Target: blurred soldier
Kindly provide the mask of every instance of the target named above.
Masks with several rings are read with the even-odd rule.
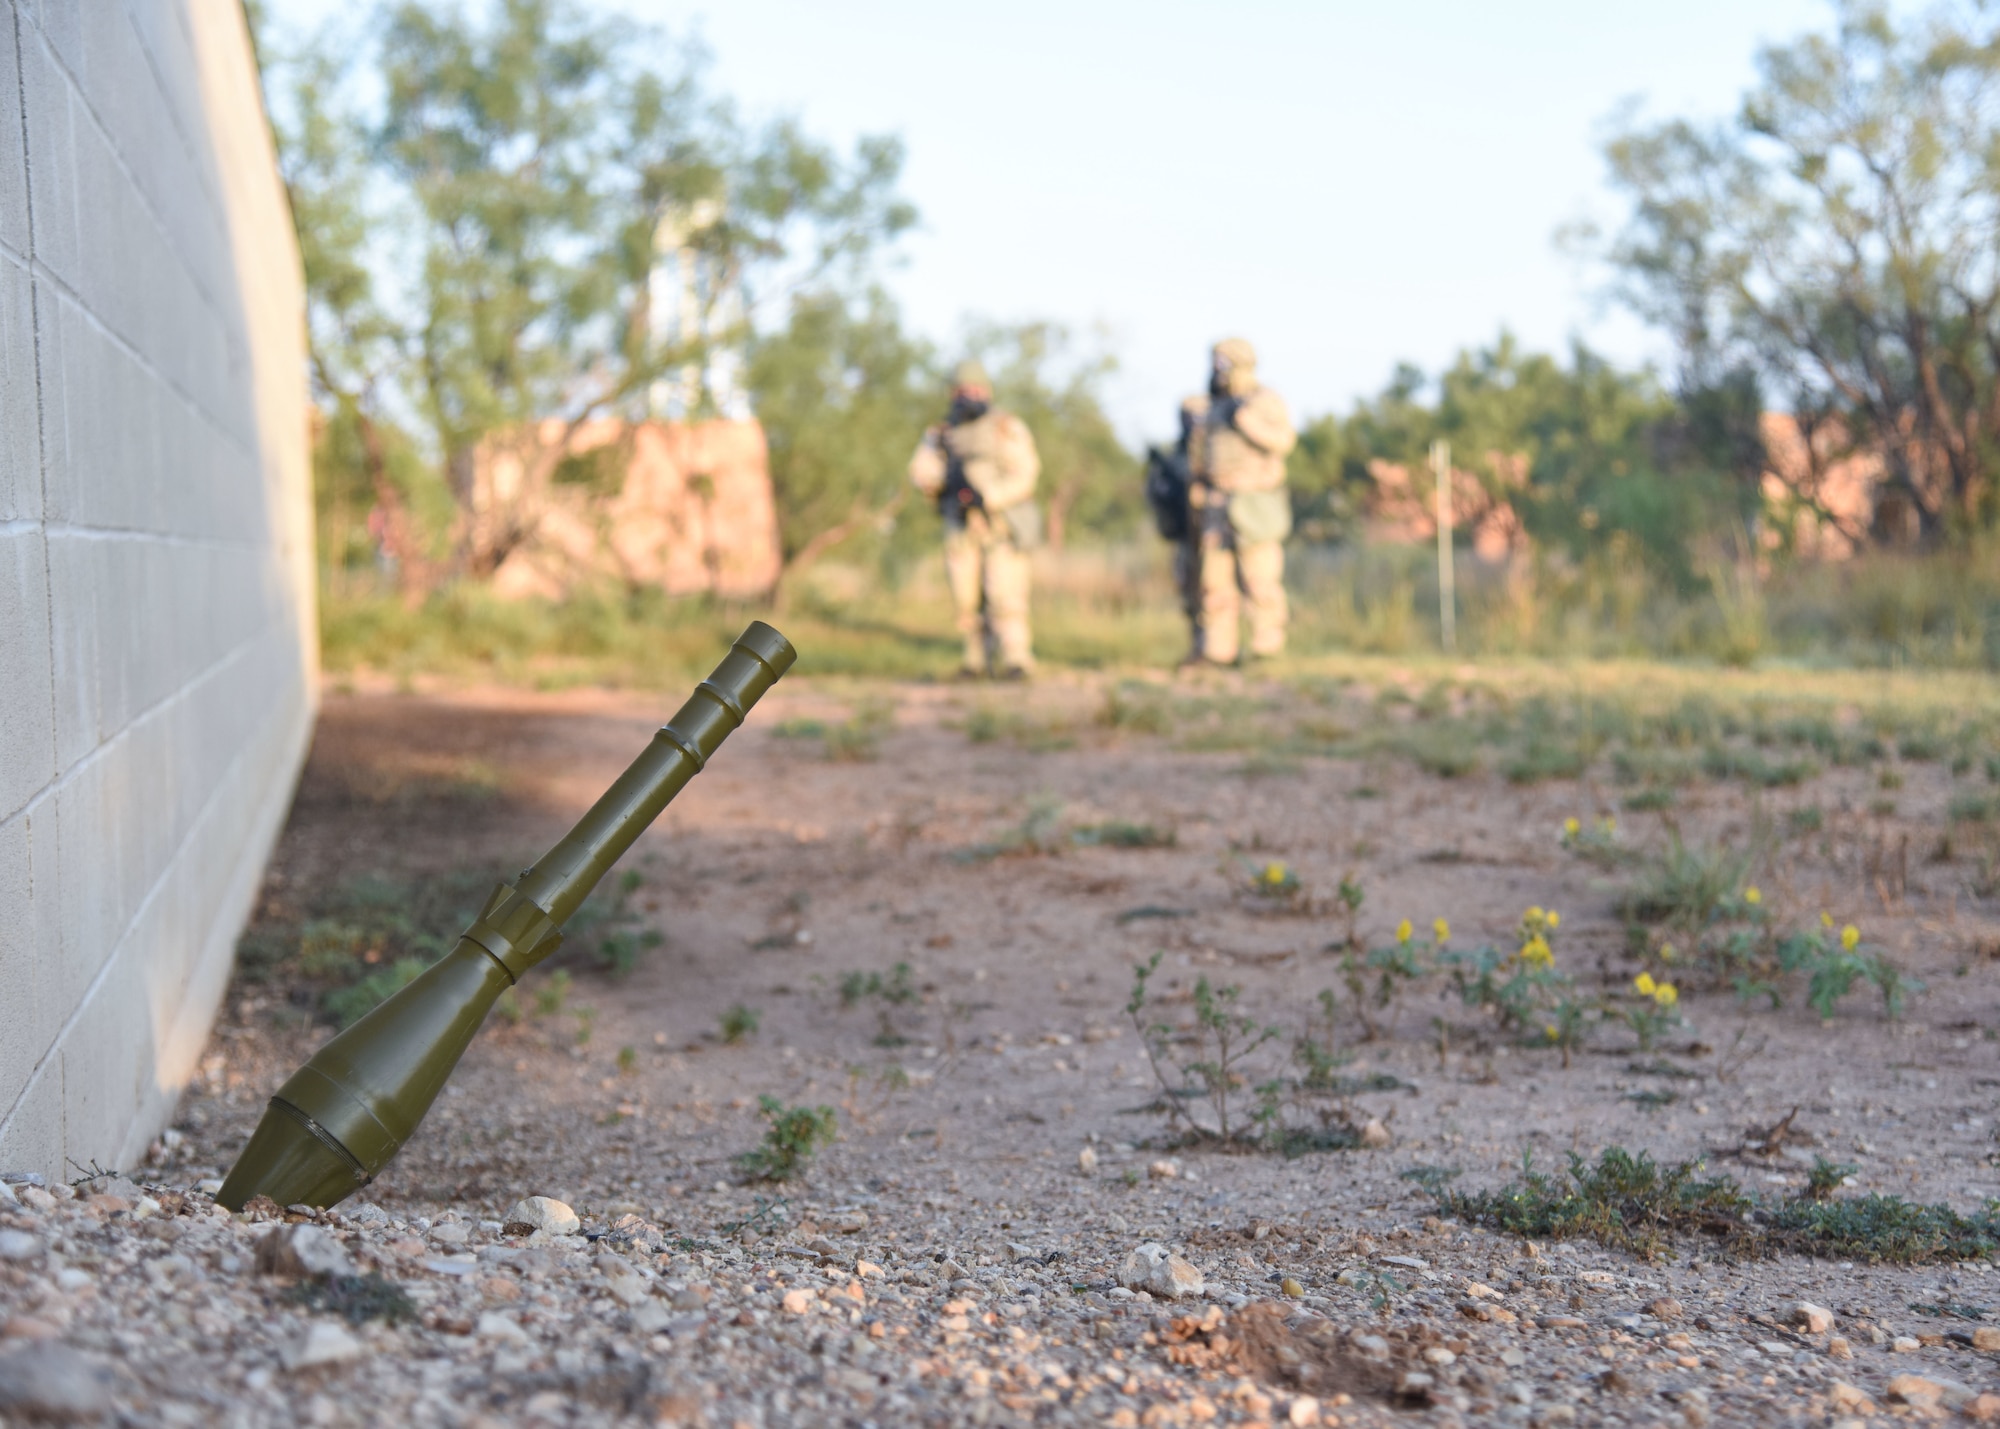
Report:
[[[1282,542],[1291,530],[1291,507],[1285,487],[1285,458],[1296,443],[1296,433],[1283,399],[1257,381],[1255,351],[1246,340],[1231,338],[1214,346],[1209,394],[1191,435],[1193,554],[1200,595],[1194,609],[1193,658],[1212,664],[1234,664],[1239,654],[1239,611],[1247,603],[1252,657],[1272,657],[1283,652],[1287,619]]]
[[[1018,417],[992,405],[992,384],[981,364],[967,360],[954,369],[951,407],[944,422],[927,430],[909,465],[909,477],[919,490],[936,499],[944,521],[946,570],[963,645],[961,675],[1024,679],[1033,669],[1029,616],[1030,573],[1027,554],[1040,540],[1040,513],[1033,500],[1041,465],[1031,432]]]

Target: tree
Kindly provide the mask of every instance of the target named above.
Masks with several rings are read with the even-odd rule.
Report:
[[[1947,4],[1900,25],[1882,3],[1846,0],[1833,33],[1768,48],[1760,56],[1761,78],[1732,122],[1708,127],[1678,120],[1647,127],[1625,122],[1606,150],[1615,182],[1634,200],[1632,218],[1608,251],[1631,305],[1670,332],[1681,352],[1684,387],[1722,393],[1759,377],[1793,406],[1816,462],[1799,495],[1811,506],[1819,469],[1856,449],[1877,452],[1886,468],[1876,532],[1933,542],[1984,527],[1996,514],[1992,472],[2000,439],[2000,39],[1980,19],[1984,5]]]
[[[902,153],[894,139],[864,139],[844,158],[782,121],[752,132],[703,88],[699,55],[668,49],[654,32],[556,0],[498,0],[474,10],[405,0],[380,12],[374,58],[382,99],[371,112],[341,101],[345,46],[322,39],[304,59],[282,62],[280,148],[306,253],[316,380],[328,404],[379,425],[387,410],[414,418],[457,503],[454,566],[473,575],[493,570],[532,525],[540,495],[592,417],[643,417],[654,385],[668,373],[703,363],[709,344],[744,345],[758,304],[853,282],[875,250],[915,221],[894,190]],[[653,278],[664,236],[705,264],[703,337],[671,336],[652,310]],[[503,452],[521,477],[475,493],[474,466]],[[720,309],[725,294],[747,299],[741,315]]]
[[[795,298],[785,327],[751,342],[746,377],[768,440],[787,578],[851,536],[893,520],[907,499],[906,464],[919,432],[935,416],[937,377],[935,357],[927,345],[904,334],[892,303],[875,290],[856,303],[825,292]]]

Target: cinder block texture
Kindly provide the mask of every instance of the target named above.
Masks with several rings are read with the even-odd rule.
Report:
[[[283,820],[315,715],[317,672],[301,273],[241,8],[233,0],[0,0],[0,884],[0,1171],[133,1166],[164,1123],[197,1062],[268,854]]]

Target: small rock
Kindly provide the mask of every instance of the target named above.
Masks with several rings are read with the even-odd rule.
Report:
[[[540,1232],[555,1236],[571,1236],[580,1233],[581,1223],[575,1211],[564,1202],[540,1195],[528,1197],[516,1203],[503,1220],[503,1233],[509,1236],[524,1236]]]
[[[1301,1298],[1305,1293],[1302,1283],[1294,1277],[1287,1276],[1282,1279],[1280,1285],[1280,1293],[1289,1298]]]
[[[1845,1337],[1834,1336],[1829,1339],[1827,1350],[1830,1357],[1844,1360],[1853,1358],[1853,1350],[1851,1344]]]
[[[1892,1352],[1899,1353],[1914,1353],[1920,1351],[1922,1347],[1921,1341],[1914,1337],[1906,1336],[1897,1336],[1891,1342],[1890,1347]]]
[[[525,1330],[509,1315],[496,1311],[485,1311],[477,1319],[475,1333],[482,1338],[497,1340],[519,1345],[529,1344],[529,1338]]]
[[[782,1300],[782,1305],[787,1314],[798,1315],[806,1314],[812,1307],[815,1297],[809,1289],[797,1288],[786,1292]]]
[[[109,1175],[86,1182],[78,1189],[91,1200],[112,1199],[124,1202],[127,1209],[138,1204],[144,1196],[142,1189],[128,1178],[121,1175]]]
[[[807,1249],[824,1256],[833,1257],[839,1255],[839,1247],[829,1238],[823,1235],[817,1235],[810,1238],[805,1245]]]
[[[361,1356],[364,1346],[338,1321],[315,1321],[303,1337],[289,1348],[283,1358],[287,1368],[294,1371],[320,1365],[342,1362]]]
[[[392,1218],[379,1204],[367,1202],[357,1204],[347,1211],[347,1218],[356,1224],[365,1227],[379,1227],[386,1226]]]
[[[1297,1429],[1301,1426],[1311,1426],[1321,1423],[1320,1403],[1315,1396],[1303,1395],[1292,1400],[1287,1412],[1287,1423]]]
[[[109,1372],[97,1362],[62,1344],[41,1343],[0,1356],[0,1417],[30,1421],[39,1419],[57,1422],[93,1420],[106,1416],[112,1409]]]
[[[1094,1147],[1087,1145],[1080,1149],[1077,1159],[1077,1163],[1080,1173],[1087,1175],[1093,1174],[1097,1168],[1098,1162],[1098,1155]]]
[[[280,1226],[262,1236],[255,1245],[256,1264],[260,1273],[306,1279],[326,1279],[355,1273],[354,1265],[343,1244],[329,1232],[315,1225],[303,1223]]]
[[[1391,1351],[1390,1345],[1386,1338],[1370,1334],[1353,1336],[1352,1343],[1357,1352],[1371,1359],[1387,1359]]]
[[[1935,1407],[1942,1401],[1946,1390],[1942,1384],[1922,1376],[1905,1373],[1891,1378],[1885,1387],[1887,1396],[1893,1402],[1920,1407]]]
[[[456,1223],[446,1223],[433,1228],[430,1234],[432,1240],[437,1244],[456,1247],[466,1245],[470,1239],[470,1230],[463,1225]]]
[[[948,1257],[939,1267],[940,1274],[949,1283],[969,1278],[966,1269],[953,1258]]]
[[[655,1300],[640,1305],[633,1309],[630,1318],[631,1326],[635,1332],[644,1335],[653,1335],[665,1331],[674,1318],[668,1307]]]
[[[1989,1392],[1979,1394],[1964,1405],[1961,1412],[1964,1416],[1977,1422],[1993,1422],[2000,1419],[2000,1395]]]
[[[1972,1342],[1974,1349],[1982,1351],[2000,1351],[2000,1327],[1990,1326],[1979,1326],[1972,1331]]]
[[[1029,1260],[1041,1260],[1041,1254],[1034,1247],[1020,1243],[1008,1243],[1006,1247],[1011,1259],[1016,1261]]]
[[[880,1265],[864,1258],[856,1260],[855,1272],[858,1276],[870,1278],[882,1278],[886,1275],[884,1268]]]
[[[1806,1301],[1799,1301],[1790,1306],[1787,1313],[1788,1322],[1805,1333],[1815,1335],[1830,1332],[1835,1318],[1830,1310]]]
[[[33,1211],[44,1213],[52,1212],[57,1204],[57,1198],[44,1188],[30,1185],[22,1188],[17,1193],[22,1205]]]
[[[1365,1148],[1380,1148],[1389,1146],[1393,1138],[1386,1125],[1378,1118],[1370,1118],[1361,1128],[1359,1134],[1359,1144]]]
[[[1677,1321],[1685,1317],[1685,1309],[1679,1300],[1669,1297],[1661,1297],[1649,1303],[1646,1307],[1646,1313],[1658,1320],[1665,1322]]]
[[[825,1225],[836,1233],[855,1234],[867,1229],[871,1219],[865,1210],[855,1209],[834,1214],[827,1218]]]
[[[1170,1159],[1158,1159],[1149,1163],[1147,1170],[1149,1178],[1163,1180],[1176,1178],[1181,1174],[1178,1163]]]
[[[1412,1256],[1394,1255],[1379,1256],[1380,1263],[1414,1271],[1421,1271],[1429,1268],[1428,1263],[1420,1258]]]
[[[44,1247],[40,1239],[30,1233],[11,1229],[0,1230],[0,1261],[24,1262],[38,1258],[43,1252]]]
[[[1199,1269],[1158,1242],[1144,1242],[1128,1254],[1117,1273],[1118,1283],[1135,1291],[1142,1290],[1163,1298],[1178,1298],[1201,1295],[1206,1285]]]
[[[0,1206],[17,1206],[19,1201],[11,1185],[4,1180],[0,1180]]]
[[[1439,1346],[1432,1346],[1423,1351],[1423,1360],[1440,1368],[1455,1363],[1457,1356],[1452,1350]]]

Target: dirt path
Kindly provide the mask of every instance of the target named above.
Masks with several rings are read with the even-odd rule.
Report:
[[[1134,964],[1159,954],[1158,1007],[1184,1021],[1196,980],[1241,987],[1241,1007],[1291,1036],[1341,982],[1341,880],[1360,886],[1359,942],[1389,946],[1397,921],[1449,920],[1453,946],[1511,945],[1524,907],[1559,909],[1558,964],[1592,988],[1623,988],[1632,971],[1617,894],[1630,878],[1561,850],[1557,830],[1615,807],[1601,776],[1516,786],[1489,772],[1439,779],[1390,758],[1265,760],[1103,725],[1104,688],[1083,680],[1038,686],[1021,709],[941,688],[786,685],[634,851],[629,935],[663,935],[622,979],[577,966],[564,1004],[488,1028],[414,1142],[363,1198],[387,1215],[330,1222],[418,1301],[419,1321],[361,1330],[354,1360],[294,1368],[313,1318],[247,1269],[254,1227],[186,1207],[191,1251],[79,1200],[14,1213],[44,1248],[3,1272],[0,1320],[121,1363],[111,1394],[141,1419],[380,1421],[597,1423],[606,1416],[722,1424],[1338,1422],[1693,1423],[1865,1417],[1895,1374],[1930,1375],[1952,1408],[2000,1381],[1963,1321],[1912,1307],[2000,1307],[1985,1263],[1897,1269],[1788,1258],[1739,1263],[1697,1244],[1656,1265],[1582,1244],[1538,1245],[1441,1220],[1411,1169],[1452,1167],[1468,1189],[1620,1144],[1667,1161],[1700,1154],[1768,1197],[1798,1191],[1816,1155],[1856,1167],[1853,1188],[1972,1208],[2000,1191],[1994,1153],[1995,906],[1904,847],[1889,887],[1867,770],[1841,768],[1756,796],[1725,782],[1686,787],[1671,816],[1689,842],[1747,841],[1794,809],[1826,810],[1824,834],[1775,854],[1764,895],[1775,915],[1855,921],[1929,987],[1898,1024],[1858,994],[1825,1026],[1792,998],[1771,1013],[1721,993],[1684,998],[1686,1023],[1642,1057],[1624,1029],[1601,1028],[1571,1062],[1496,1034],[1432,980],[1398,998],[1372,1040],[1350,1014],[1338,1024],[1348,1121],[1385,1145],[1291,1158],[1172,1147],[1143,1044],[1125,1013]],[[343,880],[508,872],[536,856],[619,771],[667,710],[649,699],[580,692],[331,697],[260,918],[300,921]],[[238,985],[157,1183],[183,1188],[224,1168],[274,1087],[326,1033],[285,1002],[283,982]],[[536,1192],[574,1204],[592,1231],[641,1217],[643,1292],[630,1293],[574,1239],[519,1266],[490,1223]],[[797,1183],[745,1184],[735,1160],[760,1140],[759,1096],[837,1108],[841,1134]],[[1206,1298],[1171,1306],[1115,1286],[1120,1262],[1149,1239],[1184,1255],[1206,1275]],[[1907,771],[1895,816],[1916,830],[1942,824],[1954,777],[1929,764]],[[134,1338],[109,1271],[144,1264],[138,1280],[175,1310]],[[1250,892],[1253,871],[1280,860],[1306,891],[1296,902]],[[1759,1158],[1739,1148],[1796,1109],[1795,1138]],[[1800,1299],[1834,1311],[1831,1334],[1782,1327]],[[1665,843],[1656,817],[1621,814],[1632,850]],[[719,1032],[731,1008],[754,1013],[755,1030],[731,1044]]]

